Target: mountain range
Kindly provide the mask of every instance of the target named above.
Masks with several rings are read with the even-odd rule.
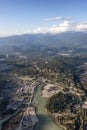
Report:
[[[14,49],[18,51],[18,50],[25,49],[25,51],[29,49],[41,50],[48,49],[48,48],[51,49],[60,50],[58,51],[63,50],[65,51],[69,50],[69,51],[71,50],[79,52],[87,52],[87,32],[66,32],[68,33],[54,34],[30,34],[18,35],[6,37],[0,37],[0,50],[5,50],[9,48]]]

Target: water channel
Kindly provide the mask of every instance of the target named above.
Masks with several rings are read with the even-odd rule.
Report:
[[[47,112],[44,108],[46,104],[46,100],[48,99],[41,97],[41,89],[39,86],[34,96],[33,102],[37,110],[37,115],[39,119],[39,121],[36,125],[34,129],[35,130],[63,130],[63,129],[56,125],[52,118],[50,117],[49,116]]]

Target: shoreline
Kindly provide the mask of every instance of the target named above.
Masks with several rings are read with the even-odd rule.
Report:
[[[36,115],[38,116],[39,122],[35,125],[34,130],[48,130],[49,127],[50,129],[51,130],[65,130],[63,129],[53,121],[52,116],[50,117],[48,112],[47,112],[45,108],[46,100],[48,99],[41,97],[41,87],[39,88],[38,89],[34,96],[34,104],[36,101],[36,105],[35,103],[34,106],[36,109]]]

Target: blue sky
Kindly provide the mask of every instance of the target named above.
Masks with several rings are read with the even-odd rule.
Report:
[[[83,31],[87,29],[87,13],[86,15],[87,9],[87,0],[0,0],[0,36],[10,35],[14,34],[29,33],[43,33],[52,32],[57,33],[70,30],[81,30]],[[73,28],[70,27],[72,26]]]

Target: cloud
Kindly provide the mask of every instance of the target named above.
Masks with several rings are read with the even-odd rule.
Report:
[[[80,31],[87,31],[87,23],[80,23],[76,25],[77,30]]]
[[[64,21],[64,22],[58,25],[53,25],[50,27],[40,27],[35,30],[32,31],[32,33],[59,33],[68,31],[71,27],[71,23],[68,21]]]
[[[60,17],[49,18],[45,18],[44,21],[57,21],[64,20],[68,20],[68,21],[72,19],[71,17],[64,17],[58,16]]]
[[[74,32],[81,31],[87,31],[87,23],[74,23],[70,21],[66,21],[65,19],[65,21],[57,25],[53,25],[49,27],[40,27],[30,32],[35,34],[40,33],[44,33],[42,34],[46,33],[50,33],[54,34],[66,32],[71,31],[76,31]]]
[[[53,34],[57,34],[65,32],[73,31],[76,32],[81,31],[82,32],[87,31],[87,22],[81,22],[77,23],[79,22],[75,23],[69,20],[66,20],[64,21],[59,24],[55,25],[55,24],[49,27],[43,26],[45,27],[39,27],[33,30],[25,30],[27,29],[23,30],[16,30],[14,33],[10,32],[12,33],[8,33],[4,34],[6,33],[1,33],[0,36],[14,35],[27,34],[36,34],[40,33],[44,34],[49,33]]]

